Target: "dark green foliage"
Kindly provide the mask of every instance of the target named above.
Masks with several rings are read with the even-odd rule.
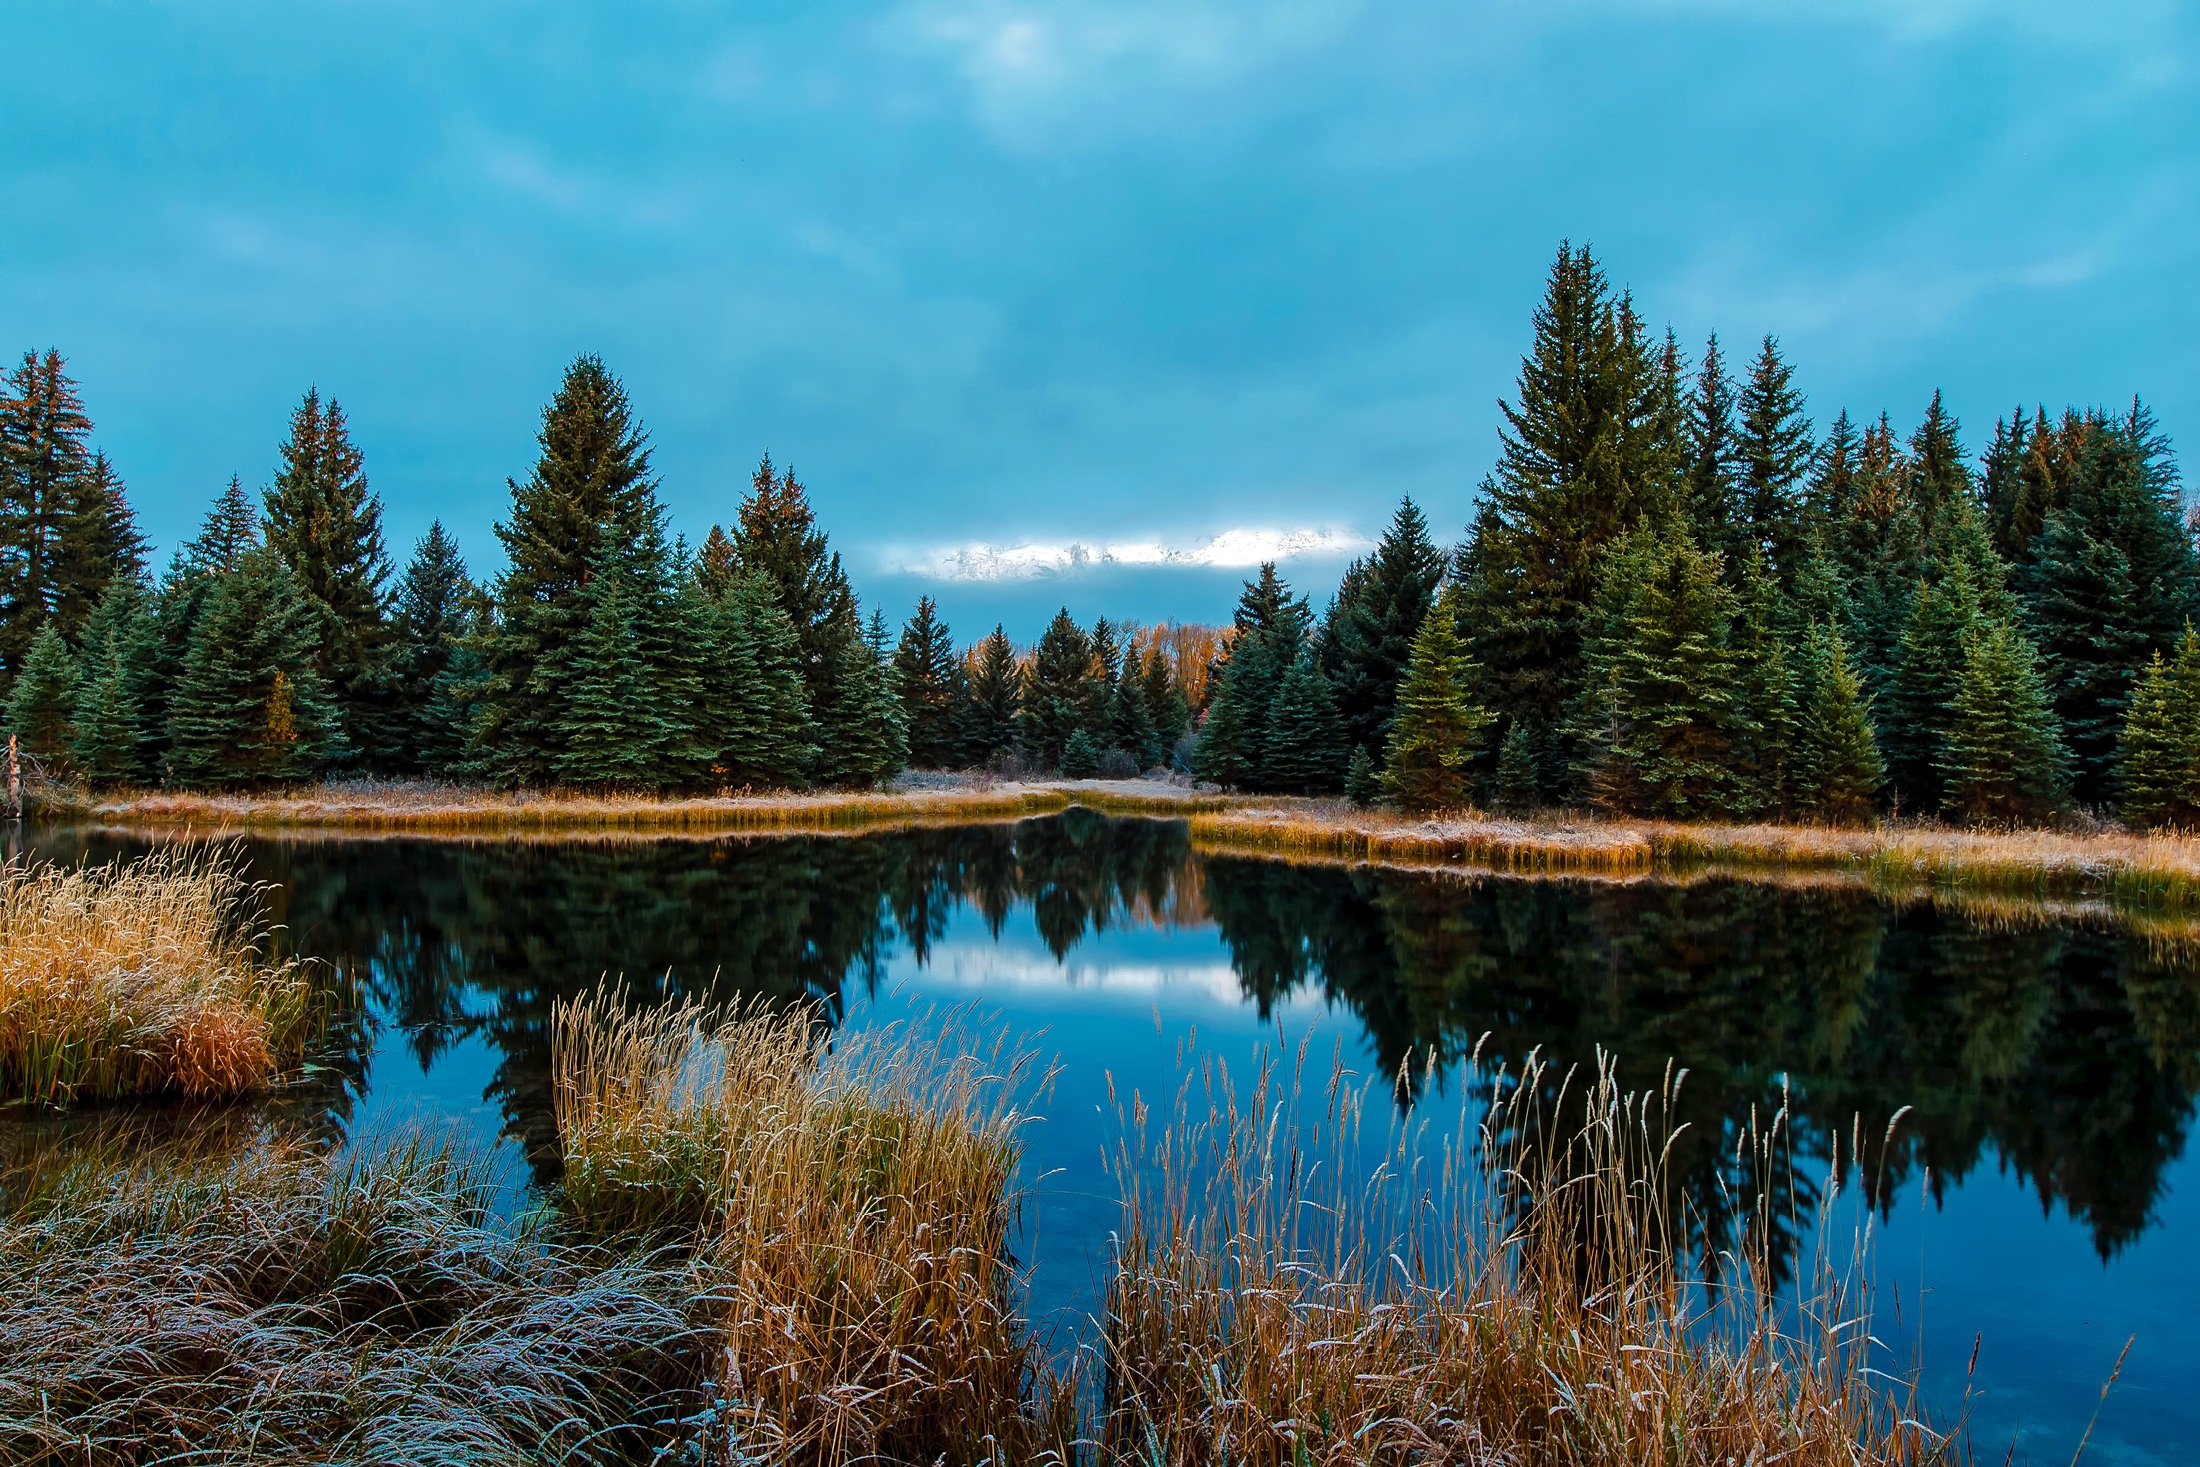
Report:
[[[1323,667],[1334,686],[1347,741],[1372,753],[1382,749],[1396,696],[1415,637],[1433,599],[1443,568],[1443,558],[1430,536],[1426,518],[1410,498],[1403,499],[1373,555],[1350,569],[1326,618],[1321,645]]]
[[[526,483],[512,482],[512,515],[496,527],[511,564],[496,586],[497,616],[482,645],[483,683],[473,742],[482,771],[503,784],[546,784],[557,777],[566,729],[575,726],[572,703],[578,644],[600,602],[587,594],[590,570],[607,544],[630,544],[657,516],[646,437],[635,423],[626,392],[596,356],[582,356],[568,368],[557,395],[543,413],[537,464]]]
[[[1921,530],[1907,492],[1907,463],[1886,415],[1858,435],[1844,412],[1835,422],[1820,453],[1819,469],[1810,489],[1812,519],[1822,530],[1824,553],[1843,590],[1846,631],[1868,690],[1883,700],[1889,690],[1899,658],[1899,645],[1912,613],[1911,598],[1924,571]]]
[[[1264,563],[1256,580],[1246,582],[1234,619],[1233,635],[1224,658],[1220,685],[1211,697],[1208,726],[1201,737],[1207,772],[1200,775],[1231,787],[1262,790],[1285,788],[1270,777],[1267,758],[1284,678],[1308,650],[1311,615],[1305,597],[1294,597],[1272,563]],[[1227,714],[1218,726],[1215,713]]]
[[[1390,731],[1382,780],[1384,794],[1406,811],[1422,811],[1462,807],[1468,803],[1468,770],[1491,714],[1471,699],[1476,672],[1459,636],[1460,594],[1456,584],[1447,584],[1415,639]]]
[[[1725,585],[1721,556],[1697,548],[1683,528],[1645,533],[1615,548],[1608,557],[1587,657],[1594,678],[1576,716],[1582,745],[1591,760],[1587,782],[1599,803],[1617,811],[1677,818],[1701,818],[1730,812],[1753,801],[1741,755],[1752,730],[1732,636],[1738,597]]]
[[[1267,787],[1280,792],[1314,795],[1333,794],[1342,790],[1348,759],[1344,728],[1331,683],[1311,651],[1292,662],[1279,684],[1268,722],[1264,774]]]
[[[1105,746],[1128,754],[1138,769],[1147,771],[1162,762],[1163,747],[1147,697],[1147,685],[1133,651],[1126,651],[1120,672],[1111,687],[1105,733]]]
[[[1175,750],[1190,724],[1191,710],[1173,661],[1157,638],[1146,649],[1139,673],[1143,686],[1143,698],[1153,720],[1156,739],[1164,760]]]
[[[948,627],[937,617],[937,606],[929,596],[923,596],[905,627],[893,659],[897,685],[908,722],[909,763],[922,769],[946,769],[959,762],[963,730],[959,727],[956,680],[957,662]]]
[[[1971,822],[2036,820],[2054,813],[2066,794],[2065,755],[2033,649],[2020,631],[2003,621],[1978,624],[1966,639],[1964,663],[1947,734],[1942,765],[1949,811]]]
[[[66,637],[78,639],[108,586],[117,579],[137,581],[144,573],[148,543],[138,529],[118,475],[103,453],[95,451],[72,487],[69,520],[64,529],[56,585],[54,614]]]
[[[1560,721],[1581,690],[1583,621],[1594,593],[1599,558],[1606,545],[1674,507],[1682,450],[1678,353],[1669,340],[1662,358],[1651,347],[1630,299],[1614,296],[1588,250],[1562,246],[1535,316],[1535,343],[1522,364],[1516,402],[1503,405],[1502,461],[1482,489],[1482,501],[1457,570],[1466,596],[1463,626],[1481,670],[1483,702],[1523,719],[1551,757],[1538,756],[1545,773],[1562,778],[1576,763]]]
[[[304,591],[277,555],[263,546],[246,552],[230,571],[214,576],[192,628],[181,676],[168,711],[163,777],[176,786],[217,787],[294,783],[314,777],[344,754],[338,713],[322,681],[314,657],[326,633],[327,609]]]
[[[1070,735],[1089,724],[1088,699],[1094,659],[1091,639],[1062,608],[1051,621],[1035,650],[1023,687],[1019,726],[1021,741],[1042,766],[1059,766]]]
[[[345,738],[355,759],[369,769],[394,770],[408,766],[404,722],[389,685],[395,648],[384,588],[391,572],[382,537],[380,500],[368,489],[361,453],[352,442],[341,406],[332,398],[324,405],[316,390],[309,390],[293,414],[288,439],[280,447],[281,466],[265,496],[265,538],[305,589],[331,611],[327,635],[318,655],[318,666],[342,714]]]
[[[2188,829],[2200,826],[2200,636],[2188,625],[2170,662],[2157,650],[2139,679],[2130,700],[2119,751],[2120,814],[2128,824],[2143,828],[2172,825]]]
[[[563,784],[651,789],[700,783],[706,778],[712,752],[697,740],[696,713],[703,701],[701,670],[708,644],[699,602],[676,589],[685,577],[664,540],[653,505],[636,535],[623,543],[604,537],[582,594],[587,619],[566,663],[570,670],[564,711],[555,729],[558,753],[553,774]]]
[[[969,688],[969,702],[963,734],[967,761],[981,765],[1008,754],[1016,747],[1024,679],[1012,646],[999,624],[977,647]]]
[[[58,627],[50,622],[39,630],[11,687],[5,708],[8,731],[18,738],[22,750],[57,773],[70,755],[78,678],[74,659]]]
[[[1937,586],[1920,582],[1913,599],[1910,617],[1896,652],[1896,664],[1885,703],[1886,717],[1880,733],[1888,774],[1901,809],[1926,815],[1942,809],[1948,738],[1966,657],[1966,644],[1981,615],[1977,593],[1967,571],[1960,569]]]
[[[199,534],[184,545],[177,558],[178,569],[185,574],[224,572],[235,569],[245,555],[262,544],[260,517],[237,476],[233,475],[207,516]]]
[[[1748,509],[1740,494],[1736,461],[1735,394],[1714,332],[1708,339],[1688,406],[1686,438],[1687,469],[1684,490],[1687,519],[1697,544],[1715,552],[1733,556],[1748,536]]]
[[[1061,761],[1061,776],[1070,779],[1085,779],[1094,777],[1098,773],[1099,755],[1095,740],[1086,729],[1080,727],[1071,732],[1065,743]]]
[[[1738,401],[1740,420],[1734,443],[1737,497],[1746,517],[1748,540],[1764,555],[1783,590],[1793,590],[1809,549],[1810,531],[1802,487],[1816,456],[1811,422],[1805,414],[1803,396],[1792,386],[1793,368],[1781,358],[1775,338],[1765,336]]]
[[[845,620],[855,616],[854,598],[837,552],[832,552],[792,468],[777,473],[767,454],[754,473],[751,490],[741,505],[731,539],[741,566],[766,578],[780,606],[795,627],[802,650],[805,678],[814,704],[824,701],[823,681],[844,656]]]
[[[151,675],[156,633],[146,591],[133,577],[112,577],[86,627],[78,658],[79,674],[73,718],[72,761],[80,776],[97,786],[136,783],[147,776],[143,749],[146,741],[145,695]]]
[[[1518,719],[1511,719],[1500,745],[1493,790],[1495,806],[1509,813],[1523,813],[1538,807],[1540,783],[1535,765],[1534,740],[1526,724]]]
[[[1193,752],[1194,779],[1232,789],[1255,788],[1259,779],[1262,728],[1251,724],[1252,700],[1238,694],[1235,687],[1245,670],[1233,659],[1224,663],[1218,688],[1213,693]]]
[[[1884,765],[1876,744],[1867,696],[1837,627],[1812,627],[1804,650],[1799,702],[1800,714],[1793,764],[1792,806],[1800,815],[1845,822],[1867,818],[1885,781]]]
[[[1784,606],[1774,574],[1753,542],[1741,548],[1742,567],[1727,567],[1727,578],[1737,590],[1729,636],[1736,681],[1730,728],[1734,742],[1733,777],[1726,811],[1744,818],[1784,814],[1791,802],[1792,758],[1799,716],[1795,691],[1795,669],[1780,628]]]
[[[892,682],[883,618],[876,618],[868,635],[858,619],[852,600],[835,621],[825,645],[827,658],[820,681],[825,695],[814,708],[819,756],[814,776],[819,783],[847,787],[868,787],[899,771],[907,757],[906,724]]]
[[[693,585],[704,648],[697,734],[714,782],[735,787],[789,787],[801,784],[818,757],[802,674],[799,638],[765,579],[739,570],[721,580],[705,560],[697,565]]]
[[[1353,804],[1364,808],[1375,804],[1382,796],[1380,769],[1365,748],[1354,745],[1347,766],[1344,788],[1345,795]]]
[[[468,628],[465,606],[474,589],[456,545],[437,519],[417,545],[398,585],[392,621],[395,643],[391,669],[392,723],[398,733],[390,763],[408,772],[446,774],[458,764],[466,745],[467,727],[451,718],[454,710],[437,702],[437,691]]]

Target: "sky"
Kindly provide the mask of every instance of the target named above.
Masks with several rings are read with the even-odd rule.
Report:
[[[1059,604],[1081,618],[1223,620],[1257,561],[1272,556],[1318,606],[1408,493],[1455,539],[1491,462],[1542,278],[1561,240],[1587,241],[1652,322],[1741,355],[1775,332],[1822,426],[1842,407],[1912,425],[1943,388],[1974,452],[2013,405],[2148,401],[2180,444],[2200,440],[2200,8],[2157,0],[1546,0],[1533,6],[1411,0],[912,0],[882,4],[127,3],[75,0],[0,10],[0,351],[59,348],[163,558],[233,473],[264,485],[290,410],[310,384],[344,404],[399,558],[439,516],[484,576],[502,563],[494,532],[566,362],[595,351],[623,378],[649,431],[673,526],[695,540],[732,513],[760,454],[794,466],[865,599],[897,619],[929,592],[965,641],[999,621],[1028,641]]]

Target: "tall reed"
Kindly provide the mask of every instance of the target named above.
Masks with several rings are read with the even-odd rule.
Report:
[[[50,1106],[158,1094],[198,1097],[233,1095],[264,1084],[304,1050],[315,1016],[314,991],[296,964],[263,962],[256,896],[233,855],[177,847],[129,863],[103,866],[12,865],[0,871],[0,1098]]]
[[[556,1017],[555,1100],[570,1208],[582,1226],[599,1231],[647,1230],[693,1241],[703,1298],[719,1333],[713,1416],[694,1441],[710,1462],[972,1461],[1025,1452],[1042,1427],[1026,1391],[1043,1358],[1020,1313],[1021,1281],[1009,1252],[1022,1098],[1034,1082],[1029,1059],[950,1021],[936,1030],[848,1032],[829,1047],[808,1012],[750,1007],[719,1019],[692,1005],[635,1013],[612,991],[562,1005]]]

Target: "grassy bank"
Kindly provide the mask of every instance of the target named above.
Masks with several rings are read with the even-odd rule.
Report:
[[[61,1107],[81,1101],[164,1095],[202,1098],[237,1094],[263,1085],[300,1056],[316,1016],[312,989],[295,965],[267,965],[252,923],[255,896],[232,860],[203,851],[177,850],[118,865],[76,868],[48,865],[0,869],[0,1100]]]
[[[637,1011],[602,995],[558,1011],[554,1074],[566,1174],[546,1208],[498,1220],[484,1174],[451,1148],[399,1137],[327,1157],[233,1125],[188,1143],[133,1150],[125,1134],[65,1157],[19,1157],[0,1173],[0,1458],[23,1463],[286,1460],[781,1463],[1378,1464],[1445,1461],[1879,1464],[1946,1460],[1956,1445],[1919,1425],[1916,1401],[1873,1384],[1853,1272],[1824,1262],[1799,1316],[1762,1311],[1756,1246],[1745,1240],[1723,1289],[1707,1294],[1662,1172],[1662,1097],[1622,1097],[1606,1074],[1581,1093],[1540,1072],[1500,1083],[1467,1151],[1381,1136],[1392,1107],[1342,1075],[1304,1094],[1276,1068],[1241,1089],[1212,1069],[1156,1108],[1128,1096],[1112,1172],[1124,1209],[1101,1317],[1075,1352],[1051,1352],[1020,1315],[1021,1275],[1011,1255],[1021,1103],[1045,1077],[954,1025],[823,1043],[804,1013]]]

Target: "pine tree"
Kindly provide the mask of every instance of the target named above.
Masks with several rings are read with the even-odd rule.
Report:
[[[885,658],[883,622],[874,631],[879,647],[867,636],[851,598],[833,624],[831,637],[826,640],[826,662],[819,682],[825,693],[813,710],[820,753],[815,778],[823,784],[865,788],[895,773],[906,756],[906,730]]]
[[[970,710],[964,733],[966,757],[970,763],[981,765],[1012,752],[1017,744],[1023,682],[1022,671],[1003,628],[998,625],[977,647],[970,682]]]
[[[1457,634],[1462,598],[1455,583],[1446,583],[1415,639],[1388,740],[1382,786],[1386,796],[1407,810],[1418,811],[1461,807],[1468,803],[1468,768],[1491,715],[1471,698],[1475,669]]]
[[[1793,368],[1782,359],[1774,336],[1765,336],[1738,401],[1740,420],[1733,446],[1739,498],[1746,514],[1748,538],[1768,561],[1783,591],[1793,591],[1809,550],[1812,529],[1803,485],[1816,457],[1811,422],[1805,413],[1803,396],[1792,387]]]
[[[135,582],[144,575],[148,543],[138,529],[121,482],[105,454],[95,451],[72,485],[68,520],[61,538],[54,616],[66,638],[77,641],[108,587],[118,579]]]
[[[1443,569],[1443,558],[1429,534],[1426,518],[1410,498],[1403,499],[1373,555],[1349,571],[1327,616],[1322,641],[1323,665],[1333,683],[1348,742],[1374,751],[1381,750],[1414,638],[1433,600]]]
[[[1024,682],[1019,730],[1022,743],[1042,766],[1059,766],[1070,734],[1087,726],[1087,699],[1093,652],[1090,638],[1070,617],[1066,607],[1058,611],[1040,639]]]
[[[186,574],[220,573],[235,569],[247,554],[262,544],[259,514],[234,474],[208,515],[199,533],[179,551],[178,566]]]
[[[79,773],[95,785],[130,784],[146,778],[144,693],[152,671],[155,631],[145,589],[133,577],[112,577],[87,624],[77,663],[80,671],[73,716],[72,762]]]
[[[1071,732],[1065,742],[1061,763],[1062,778],[1070,779],[1090,779],[1098,773],[1099,756],[1095,741],[1087,729],[1080,726]]]
[[[1845,412],[1837,420],[1820,455],[1820,468],[1811,490],[1815,518],[1822,527],[1827,557],[1835,568],[1847,610],[1845,627],[1868,691],[1886,707],[1899,658],[1899,645],[1912,616],[1915,588],[1926,572],[1922,530],[1910,499],[1908,463],[1885,415],[1858,435],[1852,432]]]
[[[780,606],[796,628],[802,647],[806,680],[814,702],[822,697],[825,669],[844,654],[842,618],[854,615],[853,596],[838,554],[831,551],[825,531],[818,527],[805,490],[791,468],[779,474],[766,454],[752,478],[751,491],[741,505],[732,538],[741,566],[766,577]]]
[[[2156,650],[2131,696],[2120,749],[2120,814],[2127,823],[2138,828],[2173,826],[2189,829],[2200,827],[2200,638],[2188,624],[2172,662]]]
[[[326,633],[327,609],[304,591],[274,552],[262,546],[244,553],[232,569],[215,577],[195,622],[169,710],[163,774],[167,782],[192,788],[289,783],[310,779],[344,755],[339,716],[319,675],[314,656]]]
[[[1773,570],[1755,543],[1744,543],[1740,570],[1728,566],[1727,578],[1737,591],[1729,634],[1736,680],[1728,727],[1734,750],[1727,813],[1748,818],[1787,813],[1792,797],[1792,757],[1799,721],[1793,661],[1781,629],[1785,608]]]
[[[444,774],[455,768],[464,753],[468,729],[437,716],[448,712],[436,705],[436,691],[467,629],[464,607],[474,588],[456,544],[437,519],[417,545],[401,579],[394,602],[393,711],[398,737],[385,762],[406,772]]]
[[[1816,818],[1847,822],[1866,819],[1885,780],[1884,765],[1878,750],[1863,682],[1849,662],[1846,646],[1837,627],[1812,628],[1804,657],[1803,706],[1795,759],[1795,809]]]
[[[1144,699],[1153,717],[1156,737],[1164,761],[1172,756],[1190,725],[1191,712],[1183,686],[1168,652],[1157,638],[1147,646],[1141,665]]]
[[[1946,741],[1942,769],[1950,809],[1970,822],[2037,820],[2055,812],[2066,794],[2066,756],[2032,648],[2022,634],[2004,621],[1978,624],[1967,639],[1964,663]]]
[[[626,392],[596,356],[582,356],[570,366],[538,429],[539,459],[526,484],[511,480],[512,512],[496,529],[511,564],[495,586],[498,613],[481,647],[484,677],[473,741],[482,771],[502,784],[545,784],[557,777],[564,729],[570,725],[575,656],[594,609],[587,592],[589,571],[604,544],[631,543],[657,512],[646,437],[636,424]]]
[[[1339,793],[1347,770],[1348,756],[1344,728],[1330,682],[1311,650],[1294,661],[1280,681],[1268,722],[1265,777],[1270,788],[1287,793],[1318,795]]]
[[[1149,770],[1162,761],[1163,750],[1152,711],[1147,703],[1147,686],[1133,648],[1126,650],[1120,672],[1113,683],[1106,729],[1106,746],[1127,753],[1139,770]]]
[[[69,592],[66,575],[70,535],[82,497],[81,487],[89,462],[87,442],[92,426],[58,351],[28,352],[0,386],[0,681],[22,669],[33,642]]]
[[[78,686],[76,663],[57,626],[50,623],[40,629],[9,692],[6,705],[7,729],[18,737],[22,751],[57,772],[67,764],[75,731],[72,721]]]
[[[790,787],[801,784],[819,756],[802,676],[799,637],[777,602],[772,586],[757,574],[739,570],[720,583],[706,558],[696,568],[694,586],[703,600],[704,644],[708,648],[702,682],[700,734],[719,782],[733,786]]]
[[[949,628],[938,618],[936,603],[928,596],[923,595],[902,633],[893,661],[900,694],[907,717],[910,764],[921,769],[947,769],[957,764],[961,742],[955,693],[955,657]]]
[[[1920,582],[1913,599],[1910,618],[1901,638],[1886,703],[1888,715],[1881,731],[1889,778],[1902,807],[1920,815],[1938,811],[1943,805],[1943,775],[1948,762],[1947,744],[1966,658],[1966,644],[1981,615],[1978,596],[1967,572],[1960,570],[1938,585]]]
[[[1353,746],[1347,766],[1344,789],[1347,799],[1355,805],[1364,808],[1371,806],[1382,797],[1380,769],[1364,747]]]
[[[584,591],[588,612],[568,661],[570,683],[555,734],[557,752],[552,772],[561,784],[653,790],[665,783],[660,748],[662,730],[647,679],[648,670],[632,654],[639,635],[639,602],[648,593],[622,558],[602,550]]]
[[[1232,743],[1216,750],[1244,763],[1230,766],[1236,777],[1217,781],[1253,789],[1277,788],[1266,772],[1266,758],[1277,697],[1285,677],[1307,648],[1312,616],[1304,596],[1294,596],[1272,562],[1263,564],[1256,580],[1246,582],[1234,618],[1234,635],[1224,656],[1222,683],[1214,697],[1236,703],[1223,727]]]
[[[341,713],[346,741],[363,766],[381,771],[405,766],[405,730],[389,686],[394,640],[384,588],[391,574],[381,529],[381,503],[370,489],[340,405],[310,388],[292,416],[289,435],[279,449],[281,466],[265,496],[265,537],[303,587],[330,610],[329,634],[316,660]]]
[[[1526,724],[1517,718],[1509,720],[1505,736],[1501,742],[1494,782],[1494,802],[1502,810],[1517,814],[1537,808],[1540,797],[1540,783],[1535,765],[1534,740]]]
[[[1230,789],[1255,788],[1260,772],[1260,729],[1247,726],[1252,700],[1236,692],[1236,684],[1245,671],[1243,665],[1231,660],[1224,663],[1194,748],[1192,772],[1196,780]]]
[[[1562,778],[1575,761],[1559,725],[1583,686],[1582,623],[1593,595],[1599,558],[1607,544],[1673,507],[1682,460],[1678,353],[1670,341],[1662,358],[1651,347],[1627,297],[1614,298],[1590,252],[1562,245],[1534,320],[1535,343],[1522,364],[1516,402],[1503,404],[1502,458],[1481,491],[1483,503],[1455,572],[1466,588],[1463,626],[1482,671],[1484,701],[1526,719],[1539,744],[1550,742],[1549,757],[1538,759],[1549,774]]]
[[[1697,543],[1706,549],[1732,557],[1748,535],[1748,507],[1741,497],[1738,475],[1734,391],[1714,332],[1708,339],[1688,408],[1686,448],[1688,464],[1684,489],[1688,520]]]

